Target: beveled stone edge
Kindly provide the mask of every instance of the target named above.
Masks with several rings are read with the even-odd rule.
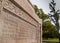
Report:
[[[42,19],[41,19],[35,14],[33,14],[37,17],[35,17],[30,14],[22,7],[18,4],[19,3],[14,0],[9,0],[18,7],[20,8],[26,13],[33,19],[38,23],[41,24],[42,23]],[[31,4],[30,3],[30,5],[31,5]]]
[[[24,19],[17,15],[13,12],[9,10],[4,7],[3,6],[3,10],[8,11],[6,12],[13,13],[10,15],[13,15],[17,17],[22,20],[23,20],[28,23],[34,26],[35,27],[37,26]]]

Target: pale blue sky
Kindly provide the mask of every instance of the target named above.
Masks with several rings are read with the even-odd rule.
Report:
[[[50,10],[49,9],[49,4],[51,0],[30,0],[33,5],[37,5],[38,7],[43,9],[44,12],[48,14]],[[55,0],[56,4],[57,2],[56,9],[60,9],[60,0]]]

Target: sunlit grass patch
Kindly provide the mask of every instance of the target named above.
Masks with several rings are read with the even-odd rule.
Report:
[[[44,39],[43,42],[59,42],[59,39],[54,39],[56,38],[52,39]]]

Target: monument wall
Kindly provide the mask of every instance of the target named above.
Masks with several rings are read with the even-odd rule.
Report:
[[[41,19],[39,19],[37,15],[36,15],[32,6],[28,1],[29,0],[0,0],[0,43],[41,43],[42,39],[41,41],[42,37],[41,39],[42,35],[42,33],[41,30],[42,32],[41,25],[42,27],[42,23]]]

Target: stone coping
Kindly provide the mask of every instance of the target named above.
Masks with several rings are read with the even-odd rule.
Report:
[[[26,0],[9,0],[11,1],[18,6],[27,13],[28,13],[29,17],[30,16],[36,21],[41,24],[42,24],[42,20],[37,16],[33,8],[30,3]]]

